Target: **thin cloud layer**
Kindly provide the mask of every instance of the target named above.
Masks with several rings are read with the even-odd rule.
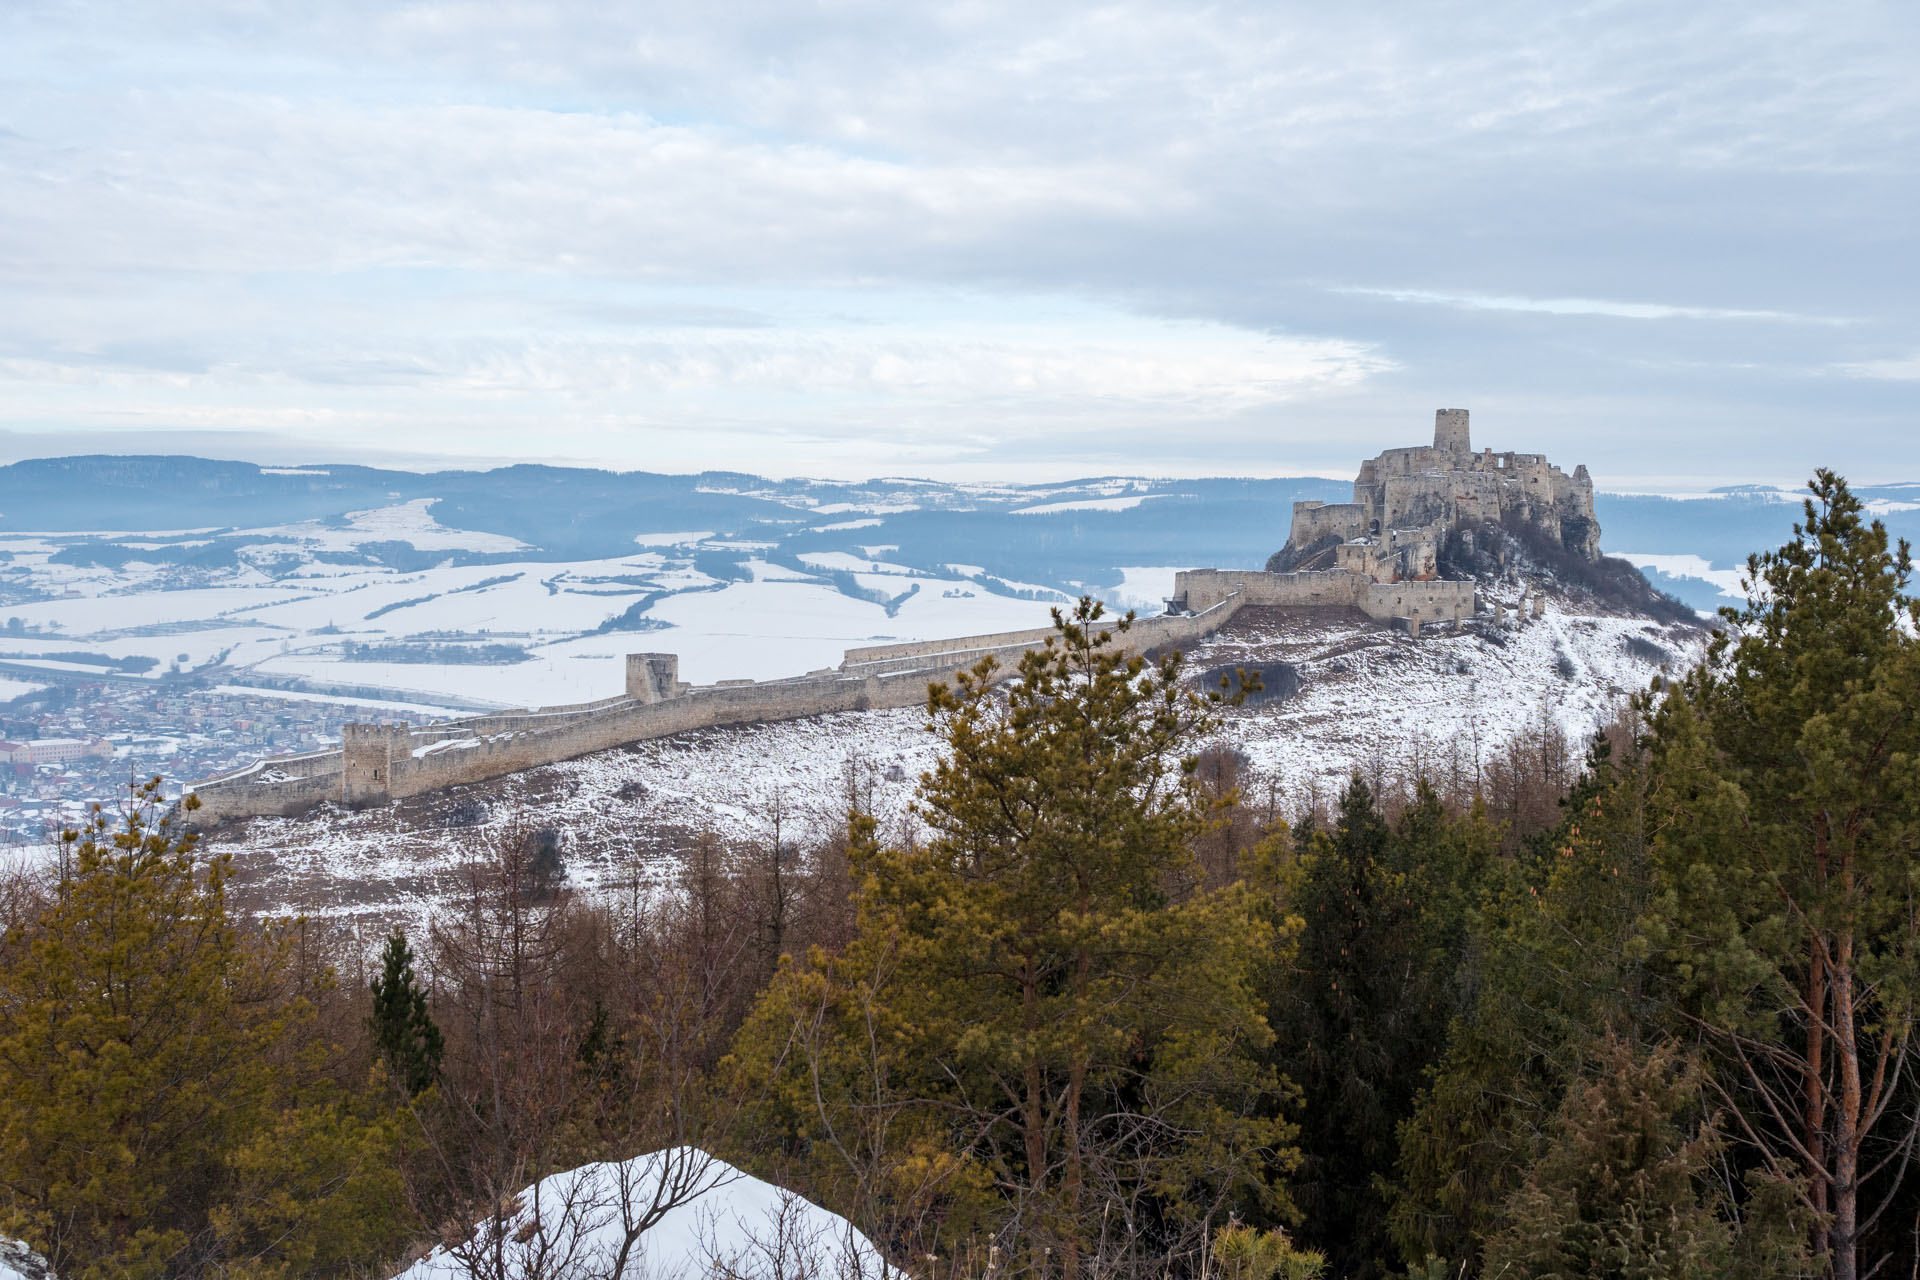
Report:
[[[253,451],[390,453],[397,434],[419,455],[848,473],[904,467],[942,474],[1344,469],[1356,453],[1414,437],[1435,404],[1474,406],[1482,439],[1582,458],[1607,477],[1793,478],[1822,463],[1881,480],[1920,474],[1913,419],[1915,155],[1920,155],[1919,25],[1907,6],[1457,4],[1419,9],[1278,5],[683,6],[647,13],[584,3],[158,3],[10,6],[0,21],[0,426],[14,451],[62,452],[59,441],[201,432]]]

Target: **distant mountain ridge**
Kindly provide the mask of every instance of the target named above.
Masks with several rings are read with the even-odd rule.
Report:
[[[116,535],[204,530],[171,555],[218,559],[240,532],[311,521],[340,527],[348,515],[428,498],[438,525],[518,540],[517,559],[577,559],[630,552],[637,534],[702,532],[710,539],[767,544],[784,555],[838,551],[860,556],[880,545],[889,560],[917,566],[964,563],[1001,578],[1072,593],[1084,585],[1111,583],[1121,568],[1146,565],[1258,566],[1284,541],[1294,500],[1341,501],[1351,485],[1320,477],[1164,479],[1107,476],[1044,484],[958,484],[901,478],[858,481],[775,480],[730,470],[678,475],[532,465],[422,473],[322,462],[280,467],[176,455],[88,455],[27,460],[0,467],[0,531],[89,534],[107,555]],[[1740,484],[1695,499],[1599,492],[1595,504],[1608,554],[1700,560],[1704,569],[1732,571],[1753,551],[1781,544],[1799,511],[1797,494],[1771,486]],[[1920,483],[1863,486],[1857,490],[1896,535],[1920,540]],[[430,562],[482,563],[507,557],[500,551],[416,548],[402,540],[393,545],[362,546],[360,553],[402,569]],[[1702,609],[1724,601],[1719,585],[1655,568],[1655,583]]]

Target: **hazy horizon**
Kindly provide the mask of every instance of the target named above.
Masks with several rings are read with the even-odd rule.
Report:
[[[0,468],[20,462],[85,457],[183,457],[271,469],[361,466],[408,473],[462,472],[481,473],[526,465],[685,477],[728,472],[781,482],[817,482],[825,486],[898,481],[946,485],[985,485],[1046,486],[1107,479],[1161,481],[1308,479],[1351,482],[1361,459],[1346,469],[1315,469],[1277,464],[1231,471],[1205,469],[1105,471],[1075,470],[1070,464],[1020,471],[983,464],[976,468],[942,468],[942,475],[912,471],[819,473],[732,466],[667,468],[623,465],[565,458],[464,458],[457,455],[429,457],[368,451],[354,458],[309,455],[293,445],[263,444],[256,453],[237,452],[233,436],[217,435],[187,441],[180,447],[125,448],[151,437],[102,436],[98,447],[40,451],[18,450],[0,434]],[[1595,475],[1596,489],[1618,496],[1697,497],[1747,486],[1803,490],[1811,478],[1763,477],[1635,476],[1612,482],[1604,473]],[[1920,486],[1920,480],[1845,476],[1857,488],[1910,484]],[[1422,441],[1404,440],[1381,446],[1389,448]],[[1569,471],[1580,462],[1572,458],[1562,469]],[[1548,458],[1556,467],[1563,464],[1559,457]]]

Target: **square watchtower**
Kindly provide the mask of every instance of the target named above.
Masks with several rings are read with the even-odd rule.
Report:
[[[1471,453],[1469,426],[1469,411],[1465,409],[1437,409],[1436,414],[1434,444],[1435,449],[1449,452],[1460,458]]]
[[[353,808],[385,805],[392,799],[393,772],[397,763],[410,760],[411,732],[407,725],[349,723],[343,728],[341,801]]]
[[[643,703],[655,703],[680,696],[687,687],[678,680],[678,656],[673,654],[653,653],[631,653],[626,656],[626,696]]]

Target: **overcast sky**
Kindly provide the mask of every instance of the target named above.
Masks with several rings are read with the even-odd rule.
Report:
[[[539,460],[661,470],[734,469],[784,475],[1042,478],[1103,473],[1349,474],[1360,455],[1427,437],[1436,406],[1470,407],[1478,443],[1589,463],[1603,487],[1678,490],[1751,479],[1795,482],[1823,463],[1863,480],[1920,480],[1920,5],[1900,3],[1461,3],[1048,4],[462,2],[0,2],[0,457],[104,451],[427,465]]]

